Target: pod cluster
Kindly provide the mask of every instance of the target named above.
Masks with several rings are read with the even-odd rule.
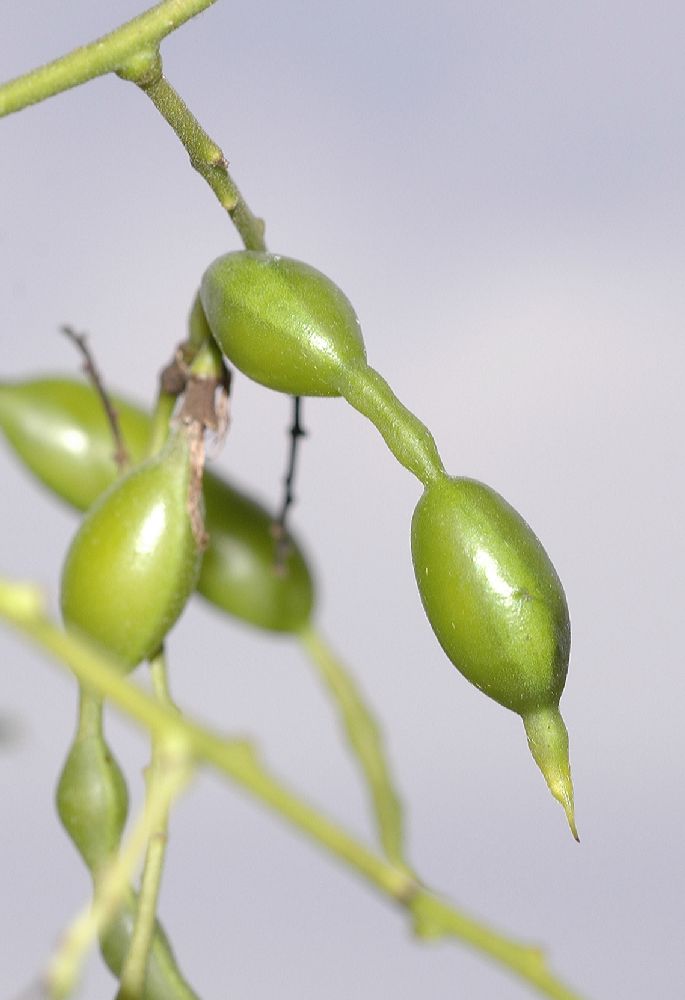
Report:
[[[368,365],[360,325],[350,302],[333,282],[311,266],[283,256],[241,250],[218,258],[205,272],[193,313],[198,336],[209,330],[230,363],[267,388],[296,395],[341,396],[373,422],[396,458],[420,480],[424,489],[411,521],[412,559],[421,601],[438,641],[456,668],[485,694],[522,717],[531,751],[576,835],[566,729],[558,708],[567,673],[571,631],[564,592],[550,559],[528,524],[500,495],[484,484],[447,475],[430,432],[397,398],[382,377]],[[64,617],[85,630],[97,621],[93,635],[115,650],[129,666],[154,651],[194,585],[210,602],[252,624],[279,631],[296,631],[308,622],[314,598],[311,577],[302,554],[294,543],[283,573],[275,573],[269,517],[257,504],[217,478],[206,476],[205,497],[209,545],[201,567],[178,502],[185,488],[182,453],[177,440],[153,462],[139,468],[107,492],[88,513],[67,560],[63,578]],[[78,508],[88,508],[114,474],[107,435],[95,396],[62,381],[37,392],[35,387],[0,385],[0,423],[11,443],[42,481]],[[149,614],[144,574],[136,571],[146,563],[144,525],[165,522],[166,514],[149,500],[160,488],[169,490],[169,506],[179,513],[168,534],[175,539],[171,553],[149,570],[157,592],[156,614]],[[136,559],[115,563],[117,581],[140,585],[140,605],[149,624],[147,631],[113,604],[106,574],[93,569],[101,555],[103,565],[112,564],[112,540],[130,535]],[[135,450],[146,435],[146,417],[117,400],[128,444]],[[53,432],[33,448],[49,413],[62,412]],[[66,443],[75,427],[83,437],[80,455]],[[76,473],[80,462],[91,467],[91,478]],[[166,574],[177,577],[173,589],[164,589]],[[127,513],[136,505],[138,512],[133,529]]]
[[[260,503],[217,474],[205,470],[203,481],[207,541],[197,582],[197,592],[222,612],[258,628],[293,634],[310,620],[315,597],[312,573],[301,545],[292,537],[278,567],[276,561],[271,515]],[[115,482],[118,472],[114,461],[111,431],[94,388],[70,378],[52,378],[0,384],[0,426],[22,462],[45,487],[78,510],[87,511]],[[116,409],[128,451],[135,463],[142,461],[152,429],[149,415],[115,394],[111,400]]]

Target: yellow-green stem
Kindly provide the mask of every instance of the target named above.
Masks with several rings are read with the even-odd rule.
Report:
[[[141,50],[156,48],[164,38],[187,21],[214,4],[217,0],[164,0],[157,5],[106,35],[55,60],[8,82],[0,87],[0,117],[10,114],[107,73],[116,71]]]
[[[347,739],[365,778],[373,810],[380,843],[387,858],[397,866],[409,869],[404,852],[402,810],[399,797],[395,789],[386,757],[378,724],[367,706],[355,681],[345,666],[311,624],[300,630],[299,637],[306,654],[317,670],[339,714]]]
[[[178,398],[160,388],[152,415],[150,434],[147,449],[147,458],[156,455],[163,447],[169,435],[170,421]]]
[[[340,373],[338,389],[348,403],[369,419],[377,428],[396,459],[426,486],[439,476],[446,473],[431,432],[398,398],[383,377],[373,368],[364,363],[348,367]]]
[[[77,729],[79,737],[84,738],[91,736],[101,737],[102,731],[102,722],[103,714],[101,697],[89,689],[80,684],[79,692],[78,724]]]
[[[222,207],[226,210],[239,233],[246,248],[250,250],[265,250],[264,222],[253,215],[228,171],[226,159],[221,149],[204,130],[178,94],[161,73],[161,61],[158,72],[151,77],[144,67],[138,80],[132,72],[127,73],[126,78],[137,84],[148,97],[173,130],[188,153],[192,167],[200,174],[213,191]]]
[[[116,1000],[137,1000],[143,994],[150,951],[155,933],[156,913],[167,845],[169,812],[167,808],[166,812],[160,811],[156,824],[150,831],[130,948],[123,967]],[[150,667],[154,693],[160,704],[175,710],[169,691],[165,654],[163,649],[151,660]],[[152,757],[148,777],[147,800],[154,801],[158,784],[165,780],[165,747],[159,740],[153,740]]]

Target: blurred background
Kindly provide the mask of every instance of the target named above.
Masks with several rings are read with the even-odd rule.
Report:
[[[682,509],[685,139],[682,4],[440,2],[235,0],[216,4],[163,46],[166,74],[223,150],[252,209],[266,218],[269,247],[315,264],[343,288],[360,314],[370,361],[432,429],[448,470],[485,480],[517,507],[541,538],[564,581],[572,616],[574,650],[562,707],[569,731],[581,846],[575,845],[527,750],[520,720],[472,689],[446,661],[423,615],[410,566],[409,523],[420,487],[389,455],[375,429],[339,400],[308,400],[293,522],[316,566],[319,591],[317,622],[357,675],[380,720],[405,805],[411,855],[421,876],[463,908],[518,938],[545,944],[555,970],[593,1000],[680,998],[685,987],[683,833]],[[143,402],[152,400],[157,372],[184,333],[186,314],[205,265],[240,240],[166,124],[136,88],[106,77],[0,122],[2,378],[78,370],[79,358],[57,330],[64,322],[86,332],[109,385]],[[211,774],[202,774],[175,810],[160,909],[183,969],[201,997],[449,998],[524,1000],[529,989],[460,946],[414,944],[403,914],[279,821]],[[0,927],[0,996],[11,998],[33,979],[91,888],[85,870],[58,823],[52,796],[76,717],[73,680],[4,628],[0,632],[2,684]],[[224,620],[196,601],[169,640],[174,694],[188,712],[226,731],[254,736],[277,774],[361,837],[373,839],[366,801],[327,700],[297,644]],[[40,580],[55,605],[60,567],[77,518],[39,490],[1,446],[2,574]],[[44,0],[1,0],[0,74],[7,79],[105,32],[140,11],[141,0],[46,5]],[[234,384],[233,426],[216,465],[275,507],[285,466],[290,401],[237,377]],[[143,734],[111,712],[107,730],[139,803],[148,748]],[[113,980],[93,955],[83,987],[84,998],[113,995]]]

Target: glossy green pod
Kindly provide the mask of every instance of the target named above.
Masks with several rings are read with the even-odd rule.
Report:
[[[128,810],[128,796],[124,777],[104,738],[102,727],[102,707],[100,701],[91,693],[82,689],[80,693],[79,724],[59,780],[56,797],[58,813],[62,823],[97,884],[105,868],[119,848]],[[161,925],[156,921],[148,962],[145,987],[141,1000],[198,1000],[178,968],[171,947]],[[101,951],[109,967],[118,978],[121,974],[133,935],[137,902],[135,893],[129,888],[126,892],[122,908],[101,938]]]
[[[261,628],[281,632],[296,632],[311,618],[314,601],[313,580],[301,549],[294,540],[290,539],[281,566],[277,565],[275,541],[273,535],[273,520],[267,511],[250,498],[214,477],[207,477],[203,486],[210,543],[204,555],[197,591],[216,606],[242,620]]]
[[[90,695],[82,693],[80,724],[59,778],[56,795],[57,811],[63,826],[91,872],[97,872],[107,863],[118,849],[128,813],[128,794],[125,779],[103,736],[101,722],[101,705]]]
[[[189,512],[190,448],[181,429],[173,433],[163,451],[127,474],[102,495],[88,511],[67,553],[61,579],[61,606],[65,624],[82,632],[113,653],[129,670],[156,652],[183,609],[196,584],[200,568],[201,553],[194,535]]]
[[[568,736],[558,708],[566,677],[570,650],[570,626],[566,600],[559,578],[543,547],[523,518],[494,490],[474,480],[441,476],[427,487],[416,508],[412,523],[412,558],[421,599],[432,628],[449,659],[468,680],[493,699],[522,716],[532,752],[552,792],[565,808],[574,835],[573,796],[568,759]]]
[[[366,355],[358,319],[352,306],[341,290],[321,272],[299,261],[265,252],[239,251],[220,257],[209,266],[201,280],[200,297],[210,329],[229,361],[254,380],[270,388],[295,395],[332,396],[340,395],[340,373],[356,365],[365,365]]]
[[[113,482],[117,474],[112,435],[102,403],[91,386],[73,379],[44,378],[12,383],[0,383],[0,427],[25,466],[48,488],[77,509],[84,510]],[[115,399],[114,403],[126,445],[134,461],[140,460],[144,455],[150,430],[150,419],[141,411],[121,399]]]
[[[313,579],[301,547],[291,537],[283,565],[276,570],[271,516],[262,506],[218,476],[204,472],[205,523],[209,538],[197,587],[199,593],[218,608],[257,627],[282,632],[295,632],[310,618],[314,599]],[[74,379],[34,379],[0,386],[0,427],[13,429],[10,441],[19,457],[52,492],[80,510],[86,510],[116,479],[111,432],[103,415],[102,404],[93,388]],[[139,462],[144,455],[151,426],[150,416],[117,396],[111,399],[122,420],[122,428],[132,433],[124,439],[132,459]],[[50,428],[59,428],[59,433],[50,434]],[[50,444],[41,451],[44,441]]]

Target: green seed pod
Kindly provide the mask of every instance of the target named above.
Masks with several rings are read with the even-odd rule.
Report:
[[[282,632],[296,632],[310,619],[314,600],[313,581],[301,550],[294,540],[290,539],[281,566],[277,565],[271,517],[260,505],[220,480],[207,476],[204,487],[207,524],[210,540],[204,556],[197,589],[207,600],[238,618],[260,628]]]
[[[75,380],[46,378],[22,382],[0,384],[0,427],[24,464],[42,483],[72,506],[84,510],[113,482],[117,475],[112,434],[101,402],[91,386]],[[114,403],[127,449],[134,460],[140,460],[144,455],[150,429],[150,419],[138,409],[117,398]]]
[[[119,848],[128,810],[128,798],[125,780],[104,739],[102,728],[102,708],[100,699],[82,688],[80,694],[79,723],[76,736],[68,755],[57,788],[57,806],[60,819],[92,875],[96,886],[105,867]],[[141,1000],[199,1000],[178,969],[169,941],[160,924],[156,921],[148,959],[145,986]],[[101,951],[109,967],[118,978],[121,974],[134,932],[137,903],[136,894],[129,888],[126,892],[122,908],[101,937]]]
[[[296,540],[291,539],[283,566],[275,569],[275,545],[272,535],[272,519],[263,507],[218,476],[204,472],[205,522],[209,537],[197,591],[223,611],[260,628],[293,633],[310,618],[314,598],[314,584],[305,557]],[[93,388],[75,379],[32,380],[9,386],[0,384],[0,426],[13,428],[11,440],[19,456],[46,486],[73,506],[86,511],[116,479],[111,431],[103,414],[102,404]],[[134,462],[143,458],[151,426],[150,417],[114,395],[112,401],[127,434],[125,442]],[[61,433],[50,436],[50,428],[59,427]],[[43,461],[36,463],[36,454],[43,454]],[[34,414],[33,406],[37,399],[41,402]]]
[[[68,626],[81,631],[112,652],[130,669],[156,652],[183,609],[196,584],[201,562],[201,552],[194,534],[189,509],[191,469],[189,444],[182,429],[173,434],[163,451],[116,482],[95,504],[86,515],[68,551],[61,580],[61,606],[64,619]]]
[[[156,921],[152,943],[148,958],[144,989],[140,1000],[199,1000],[179,970],[169,941],[160,923]],[[101,951],[107,965],[117,978],[121,975],[134,931],[137,902],[135,893],[129,889],[123,906],[120,912],[101,937],[100,942]]]
[[[427,487],[416,508],[412,524],[412,556],[417,583],[426,614],[443,649],[460,672],[487,695],[522,716],[532,752],[552,792],[565,809],[574,835],[573,796],[568,759],[568,736],[558,708],[566,677],[570,650],[570,628],[566,600],[559,578],[541,544],[522,517],[495,491],[477,481],[440,476]]]
[[[285,257],[255,251],[239,251],[222,256],[212,263],[202,278],[200,296],[210,329],[229,361],[254,380],[270,388],[295,395],[335,396],[340,394],[339,374],[354,365],[365,365],[366,357],[359,323],[352,306],[341,290],[322,273],[304,263]]]
[[[89,695],[82,695],[79,728],[64,765],[58,784],[56,796],[58,814],[65,829],[91,872],[96,872],[109,861],[118,848],[126,821],[128,808],[128,797],[125,779],[102,734],[100,704]]]

